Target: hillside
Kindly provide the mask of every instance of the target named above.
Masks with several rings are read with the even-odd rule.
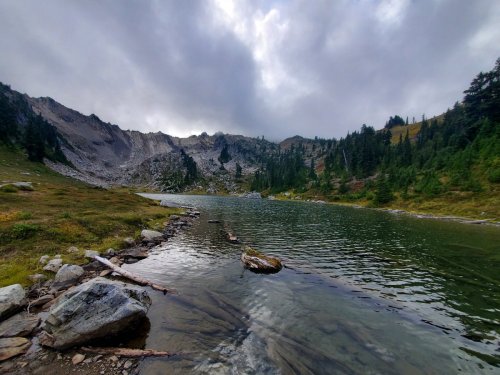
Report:
[[[124,238],[138,236],[142,228],[160,228],[169,215],[178,210],[161,207],[156,203],[125,190],[108,190],[97,188],[53,172],[43,164],[29,161],[24,154],[15,148],[0,146],[0,255],[2,259],[0,266],[0,287],[19,282],[26,285],[28,275],[43,272],[38,260],[43,255],[61,255],[66,263],[84,263],[84,249],[103,251],[111,247],[117,249],[125,247]],[[72,254],[67,251],[70,246],[77,246],[81,251]],[[17,187],[15,182],[30,182]]]
[[[263,139],[219,133],[180,138],[161,133],[151,133],[123,130],[118,126],[103,122],[94,114],[87,116],[66,107],[50,98],[33,98],[15,91],[4,85],[0,85],[0,141],[23,147],[31,161],[42,161],[59,172],[99,186],[134,186],[142,189],[168,192],[233,193],[256,190],[266,194],[290,193],[310,198],[377,206],[403,207],[414,210],[429,210],[494,219],[500,218],[499,195],[500,169],[499,99],[500,59],[492,71],[480,74],[473,80],[462,101],[442,115],[409,125],[399,116],[391,117],[384,129],[378,130],[366,125],[340,139],[304,138],[298,135],[284,140],[278,144]]]

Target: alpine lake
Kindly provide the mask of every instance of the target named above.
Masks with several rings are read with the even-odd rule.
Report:
[[[216,374],[500,374],[500,228],[492,225],[475,225],[432,219],[420,219],[404,214],[326,204],[208,196],[141,194],[146,197],[194,207],[202,213],[191,227],[152,250],[148,259],[125,266],[128,270],[177,291],[168,295],[149,290],[153,303],[149,311],[149,326],[144,328],[141,346],[178,354],[169,358],[146,358],[140,366],[140,374],[191,373]],[[266,254],[278,256],[286,266],[278,273],[267,275],[253,273],[244,269],[240,259],[243,243]],[[224,226],[236,234],[242,244],[231,244],[226,239]]]

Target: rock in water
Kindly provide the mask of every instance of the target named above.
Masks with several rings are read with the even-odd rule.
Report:
[[[145,290],[138,286],[97,277],[65,293],[57,304],[53,306],[50,310],[43,327],[50,335],[48,339],[44,340],[44,345],[59,349],[63,349],[96,339],[116,334],[130,327],[131,323],[145,317],[151,302],[150,298]]]
[[[0,289],[0,321],[4,320],[19,310],[25,305],[26,301],[25,299],[26,295],[25,291],[20,284],[14,284]]]
[[[257,251],[247,246],[241,256],[241,259],[244,264],[245,268],[257,273],[275,273],[279,272],[282,268],[282,263],[278,258],[264,255]]]

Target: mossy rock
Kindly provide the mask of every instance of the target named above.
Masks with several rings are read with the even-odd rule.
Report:
[[[280,271],[283,267],[281,262],[278,258],[271,256],[267,256],[252,248],[246,247],[244,251],[241,256],[241,260],[246,268],[253,272],[258,273],[276,273]]]

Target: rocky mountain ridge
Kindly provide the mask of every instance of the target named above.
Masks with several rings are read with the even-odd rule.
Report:
[[[39,114],[57,129],[61,139],[61,150],[76,170],[49,162],[50,166],[60,173],[98,185],[138,185],[166,191],[178,191],[180,187],[171,181],[172,178],[179,179],[179,173],[184,176],[187,171],[186,158],[191,158],[196,164],[198,176],[209,190],[218,190],[217,186],[231,191],[235,189],[235,180],[237,176],[237,169],[241,168],[241,178],[253,174],[259,166],[259,156],[268,151],[277,149],[278,145],[263,139],[219,133],[213,135],[203,134],[186,138],[174,137],[160,132],[154,133],[142,133],[138,131],[122,130],[119,126],[104,122],[94,114],[87,116],[67,107],[48,97],[34,98],[24,94],[25,99],[35,114]],[[226,160],[220,160],[224,148],[228,156]]]

